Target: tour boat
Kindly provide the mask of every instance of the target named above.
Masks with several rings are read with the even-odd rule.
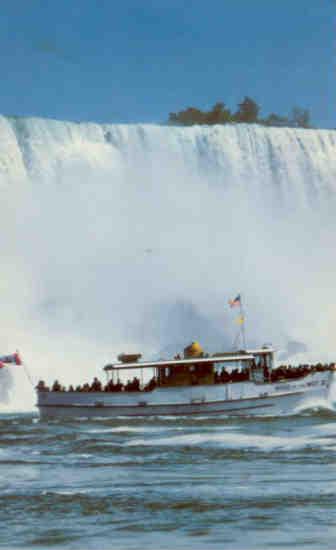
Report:
[[[50,391],[41,381],[37,387],[37,406],[42,418],[65,417],[140,417],[163,416],[222,415],[268,415],[289,414],[294,412],[305,404],[328,399],[334,375],[334,365],[311,367],[291,368],[283,372],[274,368],[274,350],[269,347],[231,352],[216,353],[211,355],[204,354],[199,344],[194,342],[184,350],[183,357],[177,356],[173,359],[163,359],[155,361],[141,361],[138,354],[133,355],[121,354],[119,361],[104,367],[108,384],[97,392],[95,386],[73,389],[67,391],[59,386]],[[125,374],[129,375],[136,373],[135,382],[126,386],[121,384],[119,378],[124,379]],[[148,383],[150,373],[154,375]]]

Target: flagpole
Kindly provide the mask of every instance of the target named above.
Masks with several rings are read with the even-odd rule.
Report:
[[[22,365],[27,378],[28,379],[30,383],[33,388],[35,387],[32,379],[28,369],[26,365],[22,362]]]
[[[240,323],[241,329],[241,335],[242,339],[243,349],[246,350],[246,342],[245,323],[245,315],[243,307],[242,298],[242,294],[240,294],[240,309],[241,325]]]

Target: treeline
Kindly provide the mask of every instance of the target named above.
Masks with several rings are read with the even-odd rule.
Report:
[[[218,102],[208,111],[203,111],[194,107],[189,107],[176,113],[170,113],[168,123],[188,126],[196,124],[214,125],[215,124],[242,123],[255,123],[267,126],[286,127],[311,128],[310,115],[309,110],[298,107],[294,107],[289,117],[283,116],[273,113],[264,118],[260,117],[260,107],[255,100],[246,96],[241,103],[238,104],[237,110],[233,112],[222,102]]]

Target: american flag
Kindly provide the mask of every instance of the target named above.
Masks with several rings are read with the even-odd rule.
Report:
[[[241,304],[241,297],[239,293],[233,300],[229,300],[229,302],[228,302],[231,308],[233,307],[240,306]]]

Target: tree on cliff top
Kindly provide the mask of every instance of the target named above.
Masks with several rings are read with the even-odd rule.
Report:
[[[205,124],[205,118],[204,113],[200,110],[193,107],[189,107],[184,110],[177,113],[169,113],[169,123],[176,123],[184,125]]]
[[[258,117],[260,109],[259,105],[250,97],[246,96],[242,102],[238,106],[238,111],[234,114],[234,119],[236,122],[249,123],[255,123],[258,121]]]
[[[206,113],[207,124],[224,124],[232,121],[232,116],[230,111],[223,102],[217,102],[210,111]]]
[[[310,115],[309,110],[298,107],[294,108],[290,117],[283,116],[273,113],[264,118],[259,118],[260,107],[255,100],[246,95],[242,102],[238,104],[238,109],[233,115],[223,102],[218,102],[208,111],[203,111],[194,107],[189,107],[176,113],[169,113],[169,124],[179,124],[185,126],[190,126],[195,124],[204,125],[209,125],[233,123],[256,123],[267,126],[286,127],[311,128]]]
[[[169,123],[177,123],[185,125],[200,124],[206,124],[210,125],[217,124],[224,124],[232,121],[232,116],[229,109],[225,105],[223,102],[217,102],[210,111],[202,111],[194,107],[190,107],[177,113],[169,113]]]
[[[292,116],[291,118],[292,126],[297,127],[306,128],[310,128],[311,126],[310,118],[310,114],[308,109],[303,109],[299,107],[294,107],[292,111]]]

